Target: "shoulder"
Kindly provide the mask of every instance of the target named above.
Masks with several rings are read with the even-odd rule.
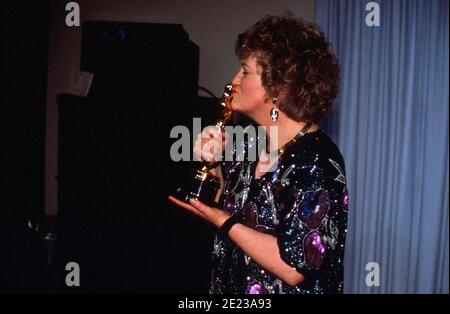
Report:
[[[332,176],[333,178],[340,177],[344,183],[345,181],[345,164],[344,159],[339,149],[332,139],[321,129],[317,129],[319,130],[306,134],[284,152],[281,162],[287,167],[293,165],[301,172],[302,169],[309,172],[314,172],[319,175],[327,177]]]

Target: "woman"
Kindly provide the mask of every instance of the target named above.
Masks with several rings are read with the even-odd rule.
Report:
[[[338,90],[339,68],[334,55],[322,32],[313,24],[286,15],[281,17],[267,16],[238,36],[235,50],[242,63],[232,83],[235,87],[231,108],[246,115],[258,125],[267,127],[274,126],[278,127],[278,138],[272,140],[268,132],[270,150],[278,150],[278,161],[261,157],[256,161],[238,161],[226,163],[214,170],[215,174],[221,177],[223,183],[220,192],[220,208],[209,207],[197,200],[191,199],[188,204],[169,196],[171,201],[213,224],[219,231],[215,239],[213,253],[214,268],[212,274],[211,293],[299,293],[304,294],[343,293],[343,265],[348,203],[344,162],[339,150],[329,137],[319,128],[318,122],[329,110]],[[193,151],[204,160],[211,161],[215,156],[213,151],[205,151],[205,141],[216,141],[220,143],[221,135],[211,127],[207,136],[198,137]],[[248,146],[254,145],[254,139],[249,139]]]

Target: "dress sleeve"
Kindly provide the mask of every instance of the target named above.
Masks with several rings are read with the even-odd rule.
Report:
[[[342,198],[345,187],[345,181],[340,182],[336,180],[333,172],[315,163],[292,164],[288,175],[283,175],[278,183],[280,185],[278,202],[279,210],[279,223],[277,227],[277,239],[280,251],[280,255],[283,260],[307,278],[321,271],[325,264],[333,264],[333,260],[339,255],[339,229],[346,229],[341,224],[340,216],[342,211]]]

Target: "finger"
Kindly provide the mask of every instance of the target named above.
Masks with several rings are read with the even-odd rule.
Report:
[[[204,138],[210,138],[212,135],[213,131],[213,127],[212,126],[208,126],[204,128],[201,133],[203,139]]]
[[[197,209],[193,206],[188,203],[182,201],[170,195],[168,198],[169,200],[178,206],[179,206],[198,216],[202,218],[205,218],[204,214]]]
[[[213,151],[214,145],[210,144],[212,143],[207,143],[211,141],[212,140],[207,140],[209,141],[205,144],[196,142],[193,149],[194,156],[194,160],[196,161],[203,160],[207,160],[205,161],[211,160],[215,157],[213,155],[214,149]],[[207,150],[209,149],[210,151]]]
[[[196,208],[191,205],[176,198],[171,195],[168,198],[169,200],[178,206],[182,207],[190,211],[197,211]]]
[[[213,161],[214,159],[214,155],[210,153],[204,152],[202,152],[202,159],[206,161]]]
[[[222,138],[222,134],[221,134],[216,126],[209,126],[204,129],[204,138],[209,138],[213,137],[215,139],[220,141]]]
[[[207,144],[205,143],[216,142],[219,146],[224,140],[224,136],[222,133],[224,132],[219,132],[216,127],[213,127],[212,126],[205,128],[206,129],[202,132],[202,136],[201,141],[202,145]]]
[[[202,150],[205,152],[212,153],[210,154],[216,155],[221,154],[221,146],[222,146],[220,141],[216,141],[215,139],[209,141],[203,146]]]
[[[192,198],[190,199],[189,200],[190,204],[200,212],[206,215],[207,213],[211,211],[211,207],[208,206],[197,199]]]
[[[220,132],[220,131],[216,129],[213,133],[213,138],[218,141],[222,141],[223,139],[223,132]]]

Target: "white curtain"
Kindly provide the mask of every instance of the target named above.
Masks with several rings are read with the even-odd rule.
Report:
[[[448,166],[449,150],[449,0],[378,0],[380,25],[371,27],[366,24],[366,15],[375,13],[372,8],[366,11],[367,0],[316,0],[316,22],[328,36],[341,65],[341,89],[333,111],[323,126],[340,147],[345,158],[350,197],[349,223],[345,262],[345,293],[449,293],[449,170]],[[379,263],[379,285],[366,285],[366,278],[374,268],[366,269],[369,262]],[[376,283],[375,278],[369,276],[370,282]]]

